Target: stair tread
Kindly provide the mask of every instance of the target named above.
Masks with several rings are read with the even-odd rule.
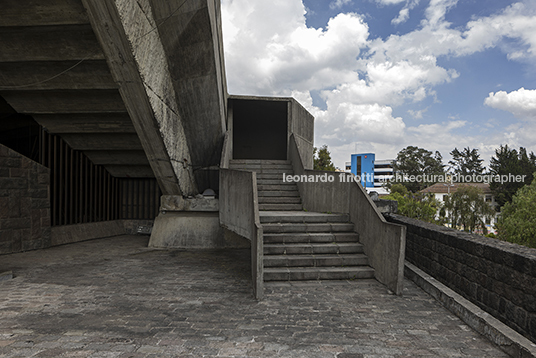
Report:
[[[355,246],[362,247],[364,246],[360,243],[352,243],[344,242],[340,243],[334,242],[336,243],[270,243],[264,244],[264,247],[326,247],[333,246],[350,247]]]
[[[315,267],[302,267],[298,266],[292,267],[270,267],[264,268],[264,272],[278,272],[301,271],[308,271],[313,272],[317,271],[328,272],[351,271],[374,271],[374,269],[367,265],[361,265],[359,266],[347,266],[343,267],[337,266]]]
[[[303,258],[309,258],[313,257],[318,258],[324,258],[328,259],[335,258],[352,258],[356,257],[360,258],[367,257],[365,254],[361,253],[359,254],[307,254],[289,255],[285,254],[279,255],[264,255],[264,259],[271,258],[275,259],[292,258],[300,259]]]

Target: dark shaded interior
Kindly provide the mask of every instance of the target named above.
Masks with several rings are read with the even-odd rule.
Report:
[[[232,101],[233,109],[233,159],[260,159],[283,160],[287,160],[287,101],[248,100],[236,99]]]
[[[0,99],[0,143],[35,161],[39,161],[39,136],[41,128],[33,119],[31,116],[29,116],[17,113],[1,96]]]

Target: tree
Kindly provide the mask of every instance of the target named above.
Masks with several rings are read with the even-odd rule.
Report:
[[[482,165],[483,161],[480,157],[477,149],[471,149],[468,147],[460,151],[456,148],[449,153],[452,155],[452,160],[449,161],[453,174],[464,175],[462,176],[471,175],[479,175],[483,173],[485,169]]]
[[[314,163],[314,170],[335,171],[335,167],[331,160],[331,156],[326,144],[319,149],[314,147],[313,151]]]
[[[533,178],[532,175],[536,170],[536,156],[532,151],[529,155],[524,147],[520,147],[519,152],[514,149],[510,149],[507,145],[501,147],[495,151],[495,156],[490,159],[490,174],[495,175],[525,175],[525,182],[505,182],[501,183],[496,181],[490,182],[490,187],[500,208],[507,202],[511,202],[514,195],[517,191],[525,185],[531,183]]]
[[[495,214],[495,210],[485,201],[482,191],[477,187],[466,185],[457,188],[456,192],[447,197],[444,205],[447,222],[450,223],[452,228],[458,228],[462,227],[464,231],[475,232],[481,232],[487,235],[487,229],[485,225],[485,219],[490,218]]]
[[[437,151],[433,153],[427,150],[413,146],[408,146],[400,151],[397,156],[394,166],[395,173],[403,177],[419,176],[426,175],[430,180],[430,176],[439,175],[444,175],[444,167],[441,154]],[[433,180],[409,181],[404,180],[400,183],[403,185],[409,190],[414,193],[423,189],[433,184]],[[395,175],[395,182],[397,178]]]
[[[530,185],[526,185],[517,191],[513,197],[511,202],[506,203],[502,209],[500,217],[496,225],[499,239],[518,244],[524,245],[529,247],[536,248],[536,179]]]
[[[398,201],[398,214],[428,222],[437,223],[436,214],[441,204],[430,194],[420,193],[414,194],[408,191],[405,186],[397,183],[392,185],[390,194],[383,199]]]

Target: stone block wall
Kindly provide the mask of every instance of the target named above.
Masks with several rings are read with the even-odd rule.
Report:
[[[406,260],[418,267],[520,333],[536,343],[536,250],[522,246],[448,228],[389,213],[386,217],[390,222],[406,225]]]
[[[50,199],[49,186],[50,176],[49,169],[0,144],[0,254],[5,254],[43,248],[50,246]]]

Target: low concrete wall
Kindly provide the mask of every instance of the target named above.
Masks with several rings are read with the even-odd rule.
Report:
[[[116,220],[112,221],[107,221],[81,224],[58,226],[52,227],[51,234],[51,245],[53,246],[66,244],[89,240],[114,236],[124,235],[126,232],[123,220]]]
[[[49,180],[50,176],[49,169],[0,144],[0,254],[6,254],[49,247],[51,237]]]
[[[302,160],[303,165],[305,169],[313,169],[313,152],[314,130],[314,117],[297,101],[292,97],[290,101],[289,120],[288,147],[290,148],[291,142],[290,137],[293,136]],[[290,154],[290,149],[288,151]]]
[[[406,254],[407,260],[497,318],[536,343],[536,250],[513,244],[428,223],[398,215],[391,214],[386,216],[390,222],[405,225],[407,229],[407,243]]]
[[[391,224],[386,221],[362,186],[353,180],[348,179],[352,177],[343,173],[308,170],[304,169],[302,160],[293,135],[290,140],[289,156],[292,162],[295,175],[317,176],[331,176],[333,180],[309,182],[301,181],[297,183],[304,207],[308,211],[338,213],[349,213],[351,222],[353,223],[363,245],[371,266],[375,269],[375,276],[378,281],[384,284],[391,290],[397,294],[402,294],[403,287],[405,246],[405,226]]]
[[[379,281],[387,286],[391,290],[398,295],[402,294],[403,289],[404,267],[406,240],[406,230],[405,226],[388,223],[382,215],[370,197],[362,186],[353,180],[349,185],[350,190],[348,195],[350,220],[354,223],[356,230],[360,237],[360,241],[364,246],[365,253],[368,257],[371,265],[375,270],[375,276]]]
[[[263,279],[263,231],[259,217],[256,173],[220,168],[220,222],[223,227],[251,241],[251,270],[254,294],[257,299],[262,299],[264,294]]]
[[[163,195],[161,199],[160,212],[154,223],[149,244],[150,247],[165,248],[193,248],[197,249],[210,248],[227,248],[234,247],[234,240],[228,242],[220,225],[219,214],[219,200],[214,198],[183,198],[182,196],[168,195]]]
[[[229,246],[225,243],[222,229],[220,226],[218,212],[194,212],[184,211],[176,212],[170,211],[161,213],[155,220],[155,224],[153,228],[149,245],[150,247],[165,248],[190,248],[194,249],[217,248],[224,248]]]

